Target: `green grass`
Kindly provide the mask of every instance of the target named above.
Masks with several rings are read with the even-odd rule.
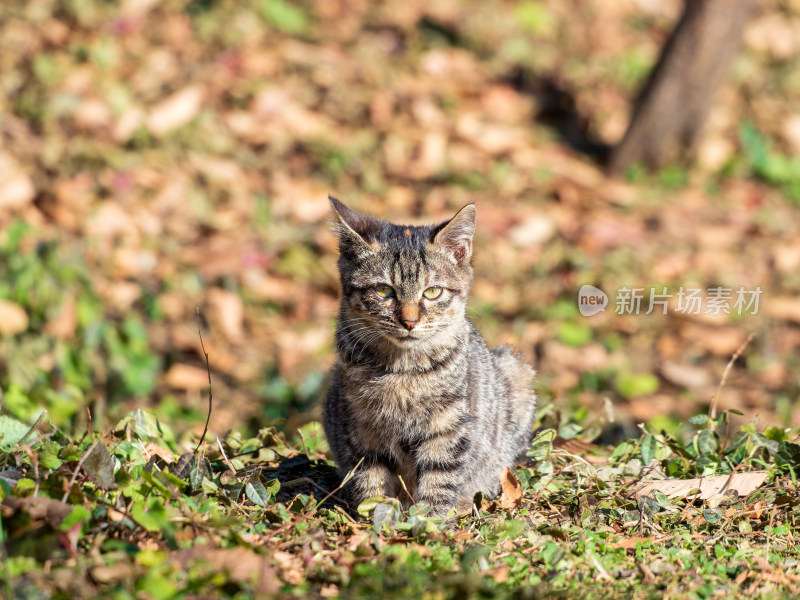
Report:
[[[149,412],[136,410],[103,435],[71,437],[42,421],[33,426],[5,416],[0,417],[0,492],[2,499],[2,583],[7,597],[29,597],[36,588],[54,599],[94,595],[116,598],[180,598],[198,594],[229,598],[340,595],[344,597],[405,598],[519,597],[730,597],[792,597],[799,576],[795,524],[798,507],[795,475],[800,465],[800,448],[777,427],[758,432],[752,424],[730,433],[727,412],[712,420],[704,415],[692,419],[674,436],[654,431],[590,453],[590,461],[553,446],[555,431],[543,428],[532,443],[528,465],[516,470],[524,496],[516,505],[478,499],[472,513],[445,521],[427,516],[427,506],[414,506],[405,514],[394,499],[374,498],[354,510],[342,501],[337,474],[323,452],[326,448],[320,425],[312,423],[293,441],[269,426],[248,440],[234,432],[219,440],[209,440],[196,452]],[[636,498],[629,494],[638,481],[664,475],[679,478],[746,472],[753,469],[767,469],[767,482],[744,498],[729,494],[703,503],[658,494]]]
[[[695,408],[709,398],[671,383],[658,371],[666,333],[678,336],[678,361],[719,372],[728,357],[700,352],[675,324],[641,319],[636,328],[578,315],[574,294],[577,282],[594,283],[606,290],[663,282],[653,258],[685,251],[663,233],[683,228],[685,217],[662,209],[698,184],[713,194],[686,225],[686,239],[703,239],[703,226],[741,223],[743,211],[758,210],[742,245],[712,261],[765,276],[765,294],[793,298],[797,287],[786,271],[762,270],[782,249],[800,194],[800,165],[770,125],[793,113],[788,65],[749,55],[752,83],[734,82],[741,98],[770,88],[770,110],[746,102],[732,114],[724,135],[743,150],[708,180],[680,166],[649,174],[639,166],[626,173],[636,202],[598,202],[596,192],[614,181],[591,177],[555,144],[556,132],[536,122],[539,82],[550,79],[575,96],[577,112],[593,126],[623,115],[655,57],[653,39],[666,39],[663,18],[620,7],[598,19],[589,11],[563,11],[555,1],[417,6],[396,12],[370,2],[335,15],[318,2],[201,0],[149,4],[142,16],[110,1],[0,2],[0,31],[11,42],[0,77],[7,94],[4,169],[29,177],[37,195],[16,221],[0,214],[0,299],[25,312],[25,327],[0,336],[0,580],[1,598],[232,598],[293,597],[396,598],[538,597],[639,598],[797,597],[800,587],[796,532],[800,454],[796,431],[697,415],[688,420],[652,410],[638,430],[629,409],[672,393]],[[331,339],[310,350],[275,341],[335,319],[335,242],[321,219],[294,208],[315,202],[314,188],[353,199],[392,218],[426,217],[478,200],[482,216],[475,257],[490,257],[475,276],[494,285],[475,298],[470,314],[490,343],[517,334],[537,360],[539,395],[554,402],[540,407],[529,463],[516,470],[523,496],[518,505],[478,499],[473,513],[443,522],[417,506],[404,513],[393,499],[374,498],[356,508],[345,503],[317,418]],[[759,331],[758,347],[732,382],[750,415],[796,425],[797,378],[764,377],[756,362],[796,364],[791,318],[767,321],[731,321],[730,327]],[[746,497],[724,497],[705,502],[630,495],[639,480],[741,474],[766,469],[766,483]],[[209,438],[195,450],[206,415],[204,396],[165,381],[172,365],[204,366],[192,340],[196,305],[206,313],[216,402]],[[146,119],[167,97],[193,84],[204,89],[203,107],[164,137],[151,132]],[[459,124],[461,115],[531,133],[531,140],[512,152],[488,153]],[[505,232],[534,209],[558,215],[558,233],[542,248],[513,248]],[[204,293],[214,286],[242,295],[244,340],[227,340]],[[645,219],[643,243],[592,248],[590,224]],[[412,175],[432,128],[449,136],[444,169],[421,181]],[[88,235],[99,209],[113,203],[129,220],[123,234]],[[586,35],[595,20],[607,32],[616,17],[629,20],[619,40]],[[398,135],[409,143],[391,170],[386,149]],[[130,110],[144,118],[128,135],[115,132]],[[695,276],[695,260],[663,284],[674,287]],[[111,293],[118,283],[139,298],[120,308]],[[492,291],[516,286],[519,300],[509,306]],[[603,423],[601,401],[616,410],[618,423]],[[708,273],[693,285],[735,285]],[[583,350],[608,358],[590,366],[580,363]],[[196,158],[222,159],[207,173],[195,165]],[[318,127],[294,129],[309,113],[319,117]],[[262,94],[285,91],[277,107]],[[250,114],[254,131],[234,123]],[[546,326],[525,338],[528,324]]]

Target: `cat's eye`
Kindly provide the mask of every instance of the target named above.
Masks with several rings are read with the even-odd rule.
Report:
[[[427,299],[432,300],[439,298],[443,292],[443,288],[439,287],[430,287],[423,292],[423,296]]]
[[[378,297],[385,300],[393,298],[395,296],[395,292],[393,288],[387,285],[380,284],[380,285],[375,286],[374,291]]]

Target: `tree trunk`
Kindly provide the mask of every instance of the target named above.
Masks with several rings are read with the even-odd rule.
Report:
[[[683,14],[663,49],[657,64],[636,103],[628,130],[619,144],[611,150],[608,162],[608,171],[618,174],[634,163],[642,163],[651,168],[659,168],[672,163],[683,162],[691,153],[710,109],[714,94],[723,81],[729,66],[741,42],[744,26],[760,0],[685,0]]]

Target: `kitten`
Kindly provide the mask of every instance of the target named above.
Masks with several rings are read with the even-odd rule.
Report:
[[[444,516],[452,506],[471,500],[479,489],[488,497],[496,496],[501,486],[500,473],[528,449],[536,400],[532,388],[533,370],[506,345],[491,351],[464,313],[472,277],[472,239],[476,224],[476,207],[469,203],[450,220],[437,226],[400,226],[361,215],[331,196],[339,238],[342,299],[336,337],[338,359],[324,405],[324,428],[337,465],[344,475],[364,458],[348,486],[355,502],[377,495],[398,497],[405,508],[413,502],[431,505],[433,514]]]

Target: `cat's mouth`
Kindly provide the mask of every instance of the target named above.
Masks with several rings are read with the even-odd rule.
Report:
[[[403,345],[419,341],[423,336],[418,334],[403,330],[393,332],[391,336],[390,334],[390,339],[401,345]]]

